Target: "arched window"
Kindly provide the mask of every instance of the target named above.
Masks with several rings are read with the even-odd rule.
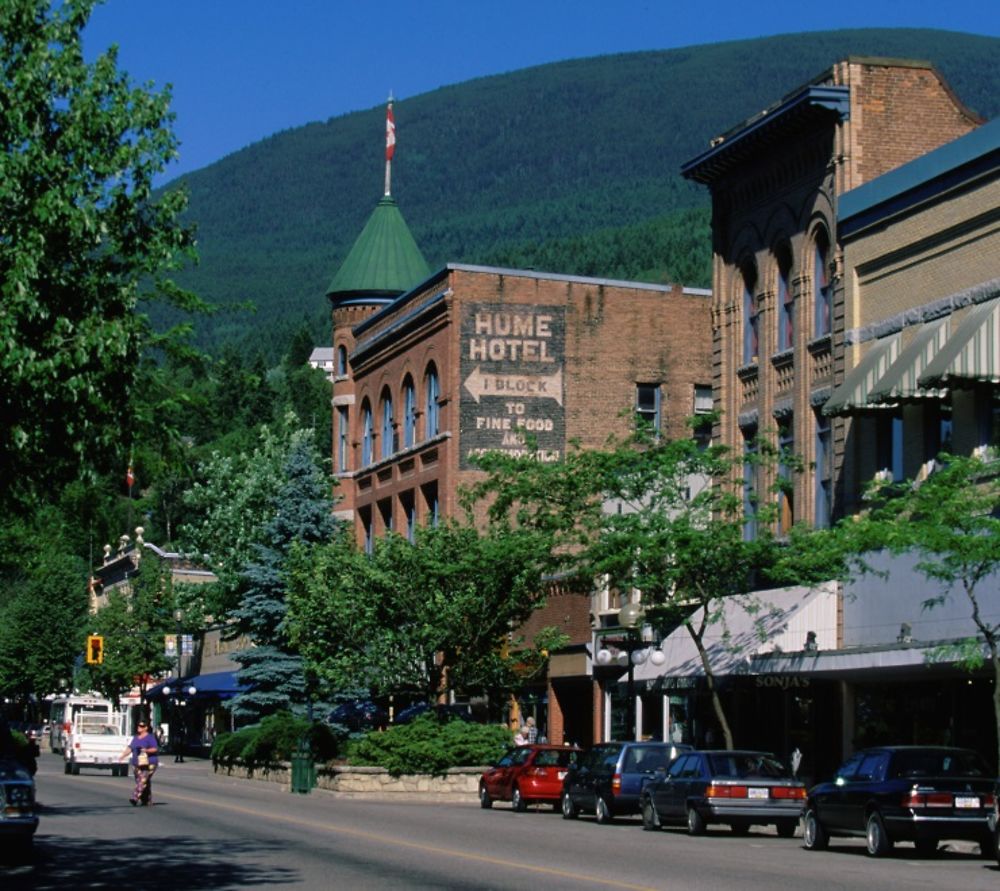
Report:
[[[814,251],[814,273],[813,277],[814,297],[814,333],[816,337],[830,335],[832,328],[832,287],[829,280],[829,241],[825,231],[821,229],[816,231]]]
[[[759,348],[759,319],[757,305],[754,293],[756,282],[756,273],[753,265],[746,265],[741,272],[743,315],[743,364],[749,364],[758,362]]]
[[[382,394],[381,437],[381,458],[385,459],[391,456],[395,450],[394,424],[392,399],[390,391],[386,388]]]
[[[794,307],[793,296],[790,286],[791,264],[791,254],[787,247],[782,247],[776,252],[777,270],[778,352],[794,348]]]
[[[373,462],[373,420],[371,407],[366,398],[362,406],[362,446],[361,463],[363,467],[370,466]]]
[[[438,411],[439,387],[438,375],[435,368],[432,364],[427,370],[425,382],[426,403],[425,412],[425,438],[429,439],[439,434],[439,415]]]
[[[403,383],[403,448],[408,448],[414,445],[416,434],[416,393],[412,379],[408,376]]]
[[[341,345],[337,347],[335,374],[338,376],[347,376],[347,350],[345,346]]]

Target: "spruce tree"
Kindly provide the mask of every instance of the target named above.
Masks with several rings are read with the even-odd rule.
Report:
[[[318,465],[312,429],[294,433],[284,467],[284,481],[274,501],[274,515],[264,528],[262,539],[256,546],[256,558],[247,563],[242,574],[245,587],[240,605],[233,613],[240,631],[248,637],[252,645],[237,652],[233,657],[240,665],[238,679],[247,689],[232,699],[229,706],[236,718],[254,723],[267,715],[286,710],[301,711],[306,700],[306,685],[302,658],[289,642],[286,626],[286,584],[284,574],[285,563],[294,544],[329,541],[335,528],[329,482]]]

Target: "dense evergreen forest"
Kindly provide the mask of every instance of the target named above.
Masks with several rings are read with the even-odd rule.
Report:
[[[852,54],[932,60],[965,104],[986,119],[1000,112],[999,40],[933,30],[830,31],[568,61],[465,82],[396,103],[398,141],[392,187],[411,230],[433,269],[448,261],[526,266],[560,272],[708,286],[707,192],[681,179],[678,168],[706,148],[710,140]],[[225,310],[198,324],[200,345],[216,351],[222,343],[264,345],[271,361],[305,319],[320,344],[328,339],[324,291],[381,195],[384,110],[380,107],[281,132],[181,179],[190,191],[189,219],[197,225],[200,264],[181,278],[183,284]]]

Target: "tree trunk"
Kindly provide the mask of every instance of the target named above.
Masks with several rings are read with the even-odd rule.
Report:
[[[686,626],[699,654],[705,674],[707,685],[710,693],[713,709],[721,729],[727,749],[734,749],[734,742],[732,732],[716,687],[714,676],[707,653],[703,645],[702,636],[688,623]]]

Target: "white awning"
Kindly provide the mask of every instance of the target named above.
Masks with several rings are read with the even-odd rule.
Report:
[[[971,307],[952,337],[946,342],[932,362],[928,364],[919,380],[919,384],[924,387],[948,385],[955,379],[987,382],[995,384],[1000,383],[1000,298],[995,298]]]
[[[772,653],[803,654],[808,633],[814,631],[817,648],[831,650],[837,647],[838,586],[836,582],[827,582],[814,588],[796,587],[761,591],[750,597],[730,597],[722,604],[719,618],[707,626],[704,642],[714,675],[748,674],[750,662],[757,655]],[[682,677],[705,674],[701,659],[687,628],[682,626],[673,631],[659,646],[666,658],[664,664],[657,666],[649,659],[634,669],[634,680],[654,680],[661,677]],[[704,611],[700,610],[690,619],[696,626]]]

